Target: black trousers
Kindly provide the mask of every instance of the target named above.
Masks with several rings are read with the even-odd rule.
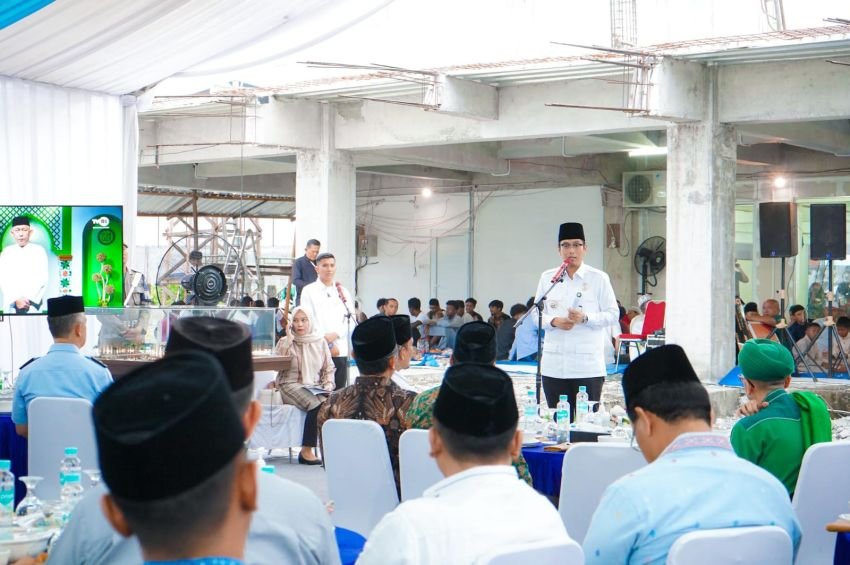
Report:
[[[306,417],[303,430],[302,443],[302,447],[317,447],[318,432],[317,419],[318,412],[321,407],[321,405],[313,409],[306,412]]]
[[[349,365],[348,362],[349,358],[347,356],[343,357],[331,357],[336,370],[335,373],[335,390],[339,390],[348,385],[348,369]]]
[[[563,379],[544,376],[542,378],[542,386],[549,408],[555,408],[559,400],[559,396],[563,394],[568,395],[568,399],[570,406],[571,419],[575,420],[576,408],[576,397],[580,386],[585,386],[590,401],[599,401],[601,396],[602,389],[605,377],[577,378],[571,378]]]

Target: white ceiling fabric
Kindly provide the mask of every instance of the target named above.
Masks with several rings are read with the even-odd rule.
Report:
[[[183,71],[192,72],[193,67],[204,64],[197,72],[205,73],[288,54],[349,27],[387,4],[392,0],[135,0],[131,2],[94,0],[57,0],[46,7],[0,31],[0,75],[112,94],[132,93]]]

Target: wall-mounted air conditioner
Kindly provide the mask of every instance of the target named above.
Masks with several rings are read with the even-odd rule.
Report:
[[[623,206],[627,208],[646,207],[666,207],[666,171],[645,171],[643,172],[635,172],[623,173]]]

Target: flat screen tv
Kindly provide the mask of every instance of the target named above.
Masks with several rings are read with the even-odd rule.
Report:
[[[82,295],[86,307],[119,308],[123,307],[123,210],[121,206],[23,206],[0,206],[0,312],[4,315],[29,315],[46,314],[48,298],[64,295]]]

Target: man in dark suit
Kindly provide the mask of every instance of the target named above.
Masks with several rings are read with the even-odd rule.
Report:
[[[315,262],[320,250],[320,242],[314,238],[307,241],[305,251],[305,255],[294,261],[292,268],[292,283],[296,288],[296,306],[300,304],[302,289],[307,285],[317,280],[317,275]]]

